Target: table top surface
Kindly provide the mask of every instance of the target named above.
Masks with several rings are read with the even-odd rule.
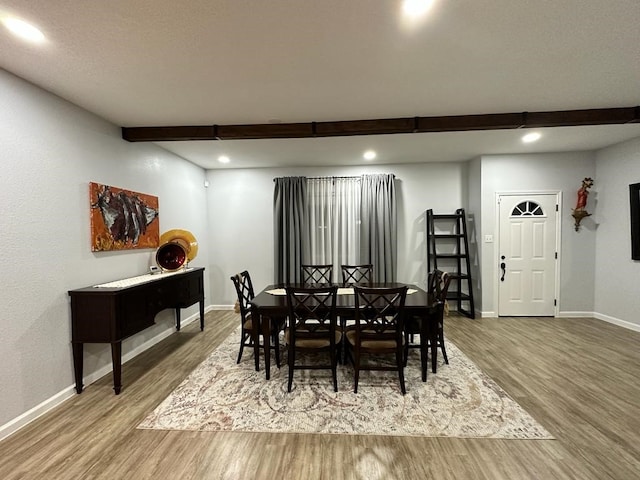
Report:
[[[384,288],[391,288],[407,286],[410,292],[406,297],[405,304],[405,309],[414,310],[414,309],[427,310],[434,308],[438,304],[437,299],[422,289],[414,285],[396,282],[391,283],[380,283],[364,284],[359,286],[365,287]],[[260,310],[283,310],[287,308],[287,302],[286,295],[268,293],[269,291],[283,289],[284,285],[275,285],[268,286],[255,296],[251,304]],[[337,295],[336,304],[337,309],[355,309],[355,295],[349,294],[343,289],[342,294]],[[334,284],[341,289],[345,287],[341,284]],[[311,285],[292,285],[300,287],[304,286],[308,287]],[[315,285],[318,286],[328,286],[326,285]]]
[[[85,287],[71,290],[68,291],[69,295],[84,293],[97,293],[95,292],[111,293],[116,292],[162,280],[173,277],[179,278],[179,276],[195,272],[200,272],[204,271],[204,267],[187,267],[172,271],[164,271],[152,274],[150,273],[109,282]]]

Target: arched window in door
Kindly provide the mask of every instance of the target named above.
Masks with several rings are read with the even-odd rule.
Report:
[[[523,216],[545,216],[541,206],[537,202],[531,201],[524,201],[515,206],[512,211],[511,214],[512,217]]]

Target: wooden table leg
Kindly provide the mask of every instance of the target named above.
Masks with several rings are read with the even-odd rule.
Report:
[[[269,380],[270,378],[270,342],[271,318],[263,316],[261,318],[261,323],[264,349],[266,379]]]
[[[76,385],[76,390],[77,394],[81,393],[83,389],[83,343],[76,342],[72,344],[73,359],[74,365],[74,370]]]
[[[421,363],[422,381],[426,382],[427,378],[428,362],[428,339],[430,339],[430,320],[429,315],[426,315],[420,319],[420,349]]]
[[[437,354],[438,350],[437,346],[438,328],[438,316],[441,315],[441,310],[442,306],[438,306],[437,313],[429,316],[429,337],[431,353],[432,365],[432,373],[436,374],[437,368]]]
[[[204,316],[205,318],[204,309],[204,298],[202,298],[199,303],[200,324],[200,328],[202,332],[204,329]]]
[[[254,354],[255,368],[256,371],[259,371],[259,358],[260,354],[259,345],[259,340],[261,328],[261,322],[260,318],[261,316],[259,312],[256,308],[252,306],[251,308],[252,330]]]
[[[121,342],[113,342],[111,344],[112,356],[113,374],[114,390],[116,395],[120,394],[121,388]]]

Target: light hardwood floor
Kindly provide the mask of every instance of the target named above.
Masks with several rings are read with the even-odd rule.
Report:
[[[110,375],[89,386],[83,392],[0,443],[0,477],[4,479],[272,479],[277,478],[306,479],[534,479],[627,480],[640,478],[640,334],[589,318],[564,319],[540,318],[470,319],[452,316],[446,319],[446,335],[531,414],[550,431],[557,440],[509,440],[328,435],[192,432],[137,430],[135,426],[187,376],[238,324],[238,315],[227,311],[207,313],[205,332],[200,333],[195,322],[123,366],[123,389],[119,397],[113,394]],[[253,361],[249,353],[242,361]]]

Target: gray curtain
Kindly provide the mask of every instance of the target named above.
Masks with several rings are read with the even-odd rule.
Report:
[[[301,268],[303,258],[303,251],[308,243],[306,223],[307,199],[307,182],[306,177],[284,177],[275,179],[274,202],[274,242],[275,250],[274,259],[275,283],[302,283]]]
[[[373,281],[378,282],[396,282],[397,266],[397,213],[395,183],[395,175],[381,174],[363,175],[361,183],[361,216],[360,251],[361,263],[373,263]]]

